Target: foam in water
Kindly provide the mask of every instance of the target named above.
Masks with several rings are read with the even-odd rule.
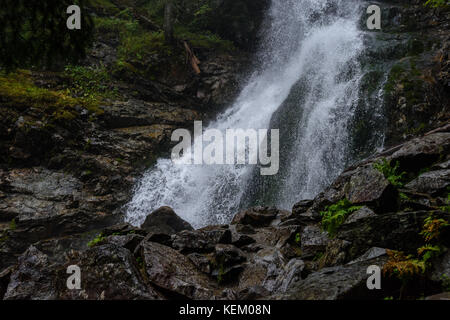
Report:
[[[259,55],[260,65],[233,105],[209,125],[208,129],[266,129],[270,127],[273,115],[288,97],[293,86],[300,81],[305,83],[302,101],[296,106],[301,114],[297,127],[292,129],[292,135],[298,136],[292,150],[280,150],[290,153],[291,163],[283,169],[283,184],[279,189],[281,207],[288,208],[301,198],[313,196],[328,182],[330,172],[340,173],[345,162],[348,133],[347,125],[357,96],[360,73],[356,61],[363,48],[358,22],[360,14],[358,1],[340,0],[273,0],[268,14],[264,45]],[[154,167],[148,170],[136,186],[133,199],[127,206],[126,221],[139,226],[151,211],[163,206],[170,206],[184,219],[197,228],[212,224],[228,223],[244,201],[245,191],[252,178],[254,166],[178,166],[169,159],[159,159]]]

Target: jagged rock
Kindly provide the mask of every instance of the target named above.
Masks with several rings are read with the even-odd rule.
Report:
[[[450,132],[439,132],[424,136],[424,137],[414,139],[404,144],[401,149],[388,158],[395,162],[399,161],[402,170],[417,172],[421,169],[429,166],[438,160],[442,154],[448,154],[450,146]]]
[[[321,216],[320,215],[317,211],[312,209],[308,209],[307,211],[299,214],[295,213],[292,215],[296,218],[293,219],[297,222],[297,224],[306,226],[307,225],[316,223],[320,221],[321,220]]]
[[[209,274],[211,273],[212,257],[208,257],[207,255],[203,254],[196,253],[192,253],[187,255],[189,259],[198,269],[204,273]]]
[[[314,201],[315,200],[303,200],[295,204],[292,210],[292,213],[295,215],[299,215],[303,213],[306,213],[309,208],[313,205]]]
[[[212,271],[212,275],[218,279],[221,284],[227,283],[231,282],[236,281],[239,274],[243,269],[242,263],[247,259],[244,253],[233,245],[227,245],[219,244],[215,246],[214,259],[214,263],[215,269]]]
[[[437,261],[434,264],[434,268],[431,275],[431,279],[435,281],[444,281],[447,276],[447,281],[449,281],[450,277],[450,251],[447,251],[447,253]]]
[[[348,186],[346,192],[347,199],[354,204],[378,204],[378,206],[382,207],[386,210],[391,209],[395,207],[396,199],[396,190],[383,175],[383,174],[376,169],[375,169],[371,163],[370,165],[358,168],[352,175]]]
[[[161,294],[156,291],[150,284],[146,283],[138,268],[139,266],[135,258],[129,250],[114,244],[104,244],[106,245],[97,246],[84,252],[76,252],[72,254],[67,265],[76,265],[80,267],[81,271],[81,290],[68,290],[65,286],[65,279],[67,279],[67,275],[61,276],[63,283],[59,283],[60,299],[83,300],[132,300],[136,299],[141,300],[159,300],[164,298]],[[63,268],[60,273],[64,275],[66,268]]]
[[[371,209],[365,206],[351,214],[346,220],[344,224],[347,224],[356,223],[358,220],[377,215],[371,210]]]
[[[134,252],[136,249],[144,239],[144,236],[136,234],[127,234],[125,235],[112,235],[110,236],[105,238],[101,243],[102,245],[107,244],[115,245],[119,247],[127,248],[130,252]]]
[[[255,253],[244,265],[244,269],[239,276],[239,288],[242,290],[249,287],[260,285],[269,291],[272,291],[275,287],[278,276],[284,271],[283,266],[287,263],[286,259],[279,248],[267,247]]]
[[[286,212],[282,212],[278,209],[265,207],[257,207],[242,211],[236,215],[233,219],[232,224],[238,224],[249,225],[256,228],[270,225],[277,217],[280,214],[286,214]]]
[[[440,170],[436,171],[427,172],[421,175],[406,185],[406,188],[412,189],[418,192],[427,193],[433,195],[441,192],[446,190],[446,189],[450,184],[450,170]]]
[[[13,270],[13,267],[11,266],[0,272],[0,300],[2,300],[6,292],[8,285],[10,281],[11,274]]]
[[[422,231],[424,221],[429,215],[429,211],[420,211],[416,212],[408,212],[392,213],[374,216],[370,216],[359,220],[355,223],[342,225],[337,234],[336,238],[352,242],[348,250],[350,259],[355,258],[362,253],[372,247],[393,248],[397,250],[416,254],[417,248],[423,245],[423,239],[420,233]],[[440,217],[448,220],[450,217],[449,213],[439,212],[435,212],[436,217]]]
[[[148,126],[158,124],[163,124],[180,125],[202,119],[197,111],[186,109],[176,105],[172,105],[164,103],[152,103],[140,100],[131,99],[125,102],[121,101],[117,101],[108,106],[108,107],[105,111],[104,119],[108,128],[124,128],[141,126]]]
[[[321,258],[319,262],[319,268],[329,267],[338,265],[346,263],[347,254],[347,250],[351,243],[347,241],[343,240],[335,239],[330,240],[328,243],[324,254]]]
[[[246,259],[245,255],[241,250],[236,247],[232,245],[219,244],[215,246],[215,254],[214,252],[215,261],[219,264],[225,266],[230,266],[244,262]]]
[[[30,299],[43,300],[50,300],[58,298],[55,277],[56,273],[54,269],[51,269],[51,265],[48,257],[33,246],[30,246],[26,252],[19,257],[17,266],[10,276],[10,281],[3,299],[8,300],[26,300]]]
[[[444,293],[443,293],[431,296],[426,297],[425,300],[431,300],[446,301],[450,301],[450,292],[446,292]]]
[[[277,299],[312,300],[333,300],[350,298],[358,299],[382,297],[383,293],[378,290],[371,291],[367,289],[366,282],[368,277],[367,268],[372,265],[378,265],[381,269],[387,261],[387,257],[385,254],[374,259],[364,260],[356,263],[333,267],[323,269],[317,272],[311,274],[305,279],[299,279],[295,282],[291,284],[288,290],[285,294],[279,294],[272,297]]]
[[[232,234],[232,239],[231,243],[235,246],[238,247],[242,247],[251,244],[255,242],[255,239],[250,236],[249,236],[246,234],[242,234],[237,231],[236,225],[231,225],[230,228],[230,230]]]
[[[247,259],[244,253],[233,245],[219,244],[215,246],[214,255],[214,269],[211,274],[218,279],[221,284],[236,281],[239,274],[243,269],[243,265],[239,265]]]
[[[205,299],[212,299],[215,295],[215,285],[209,280],[207,276],[200,272],[189,259],[175,250],[157,243],[148,242],[143,244],[141,251],[145,264],[146,273],[149,281],[160,289],[163,290],[167,297],[172,298],[181,298],[196,299],[200,300]]]
[[[145,221],[141,227],[143,229],[150,233],[161,234],[166,234],[170,235],[186,230],[192,231],[193,229],[191,225],[187,222],[180,218],[171,208],[167,207],[163,207],[159,209],[148,215]]]
[[[296,258],[298,259],[292,259],[283,269],[285,270],[277,278],[274,286],[275,290],[271,293],[284,293],[291,287],[293,283],[299,282],[302,278],[302,273],[305,268],[305,264],[303,260]]]
[[[231,232],[228,228],[224,227],[208,227],[203,229],[193,231],[189,231],[185,230],[177,234],[172,237],[172,247],[184,253],[189,253],[193,252],[202,253],[212,252],[217,244],[230,244],[232,240],[232,236]]]
[[[327,232],[323,231],[317,226],[306,226],[301,233],[301,244],[302,252],[304,256],[313,256],[320,252],[324,252],[330,239]]]
[[[270,295],[270,292],[263,287],[258,285],[256,285],[248,288],[246,288],[240,291],[238,295],[240,301],[241,300],[247,300],[245,301],[253,300],[257,300],[266,297]]]

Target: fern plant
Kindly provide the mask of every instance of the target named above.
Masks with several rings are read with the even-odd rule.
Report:
[[[393,167],[391,163],[391,162],[386,159],[382,159],[381,161],[374,164],[374,168],[383,174],[386,179],[394,186],[400,188],[404,186],[404,180],[406,173],[407,172],[399,172],[400,163],[397,161]]]
[[[325,211],[321,212],[322,220],[322,228],[327,231],[330,235],[334,236],[337,232],[339,228],[345,221],[349,215],[358,210],[362,208],[361,206],[353,206],[348,199],[343,199],[337,203],[329,206],[325,208]]]

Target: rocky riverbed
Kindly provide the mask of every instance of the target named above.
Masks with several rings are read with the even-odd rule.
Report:
[[[323,192],[314,199],[303,199],[288,211],[257,206],[237,213],[231,225],[211,226],[196,231],[166,206],[150,214],[140,229],[123,223],[123,206],[131,199],[133,187],[142,173],[171,150],[170,136],[174,129],[192,127],[195,120],[208,121],[233,101],[250,66],[258,21],[242,19],[254,2],[242,0],[247,9],[238,14],[224,16],[234,28],[228,29],[219,24],[218,30],[237,44],[238,48],[225,52],[215,48],[193,47],[200,60],[201,73],[196,75],[185,62],[174,65],[154,53],[141,61],[120,61],[123,68],[116,70],[121,41],[118,34],[104,32],[96,35],[94,46],[83,63],[86,68],[104,67],[113,74],[107,87],[115,94],[104,100],[97,110],[89,110],[83,105],[74,105],[74,114],[58,114],[4,89],[8,88],[9,78],[0,83],[0,211],[0,299],[16,299],[416,299],[441,294],[437,298],[447,297],[450,290],[449,218],[450,148],[448,54],[448,10],[424,8],[420,1],[382,1],[385,30],[368,38],[370,50],[362,65],[370,70],[363,89],[368,99],[379,93],[373,88],[382,88],[386,94],[382,126],[386,128],[386,150],[373,155],[359,143],[374,119],[367,118],[364,111],[353,133],[356,154],[361,161],[346,170]],[[22,72],[36,90],[63,91],[75,81],[65,73],[35,70]],[[82,274],[82,290],[68,290],[66,269],[71,265],[80,266]],[[382,290],[367,290],[367,267],[378,265],[382,271]],[[165,71],[152,79],[136,72],[156,62]],[[97,8],[94,13],[102,18],[112,16],[110,11]]]
[[[290,211],[281,211],[274,208],[257,207],[238,213],[230,225],[211,226],[197,231],[181,219],[170,208],[164,207],[149,215],[141,229],[122,223],[104,229],[94,240],[87,235],[58,236],[33,243],[18,259],[17,264],[3,271],[0,277],[2,285],[1,291],[5,299],[299,299],[350,299],[417,298],[444,292],[447,287],[450,264],[448,248],[450,241],[448,202],[448,189],[450,182],[450,126],[446,126],[379,154],[347,170],[326,190],[315,199],[301,201]],[[329,205],[347,199],[349,206],[356,206],[332,233],[325,231],[320,213],[330,209]],[[405,172],[405,184],[392,184],[392,176],[386,176],[378,169],[382,159],[399,164],[398,170]],[[35,228],[36,241],[39,235],[38,218],[27,221],[22,212],[23,217],[14,230],[9,230],[4,234],[22,245],[20,238],[26,228]],[[82,290],[68,290],[66,286],[66,270],[69,265],[78,265],[82,272]],[[69,211],[67,215],[41,216],[42,221],[54,223],[57,230],[64,231],[64,221],[70,221],[70,227],[83,229],[82,222],[69,218],[75,214]],[[382,290],[367,290],[367,267],[377,265],[383,270]],[[49,190],[48,198],[57,199],[67,194],[76,195],[76,181]],[[420,249],[431,243],[440,251],[421,266]],[[32,194],[33,184],[27,184],[18,176],[14,184],[15,188],[23,188]],[[50,175],[45,172],[33,171],[43,184]],[[423,231],[430,230],[435,237],[428,240]]]

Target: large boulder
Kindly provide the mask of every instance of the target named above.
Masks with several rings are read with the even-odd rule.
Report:
[[[155,300],[164,299],[164,296],[155,290],[151,284],[147,283],[140,270],[141,267],[131,252],[127,249],[114,244],[107,244],[98,246],[83,252],[75,252],[69,257],[69,261],[64,267],[71,265],[76,265],[80,267],[81,271],[81,290],[68,290],[65,284],[65,280],[69,276],[65,274],[66,267],[61,269],[60,276],[63,279],[58,282],[60,299],[83,300]]]
[[[193,230],[193,228],[190,224],[179,217],[171,208],[167,207],[162,207],[148,215],[145,221],[140,227],[150,233],[162,234],[166,234],[170,235],[186,230]]]
[[[239,212],[232,220],[232,224],[238,224],[249,225],[253,227],[262,227],[269,226],[275,219],[285,217],[289,215],[289,212],[279,210],[275,208],[263,207],[255,207],[250,209]]]
[[[51,268],[51,264],[47,256],[31,245],[26,252],[19,257],[17,266],[12,272],[10,276],[10,280],[5,293],[4,298],[6,300],[26,300],[30,299],[37,300],[50,300],[57,299],[58,297],[56,281],[56,274],[55,270]]]
[[[402,170],[417,172],[421,169],[429,166],[438,160],[443,155],[447,155],[450,150],[450,132],[436,132],[423,137],[414,139],[406,143],[397,151],[388,158],[394,162],[399,161]]]
[[[385,251],[379,251],[375,256],[374,254],[366,255],[359,260],[348,264],[334,267],[326,268],[311,274],[305,279],[301,279],[301,277],[297,277],[297,281],[291,283],[285,294],[275,294],[272,298],[280,299],[299,300],[322,300],[353,299],[378,298],[383,297],[383,290],[369,290],[366,284],[368,277],[367,270],[369,266],[375,265],[382,269],[383,265],[387,262],[388,258]]]
[[[336,238],[350,242],[351,244],[348,250],[350,258],[354,258],[370,248],[374,247],[393,248],[400,251],[404,251],[413,254],[417,254],[417,249],[423,245],[423,238],[420,234],[423,229],[424,221],[431,213],[427,211],[418,211],[416,212],[399,212],[373,216],[369,216],[351,223],[343,224],[337,233]],[[450,217],[450,214],[443,212],[437,211],[434,213],[437,218],[442,218],[448,221]]]
[[[141,252],[145,266],[146,274],[149,281],[163,291],[168,298],[175,298],[203,300],[214,298],[217,293],[215,284],[204,274],[197,269],[190,259],[173,249],[157,243],[147,242],[142,245]]]
[[[379,207],[383,210],[389,210],[395,207],[397,193],[395,189],[384,176],[381,172],[374,168],[373,164],[366,165],[368,166],[359,167],[351,176],[349,183],[346,187],[346,196],[349,201],[354,204],[370,204]]]
[[[203,253],[212,252],[217,244],[230,244],[232,240],[232,235],[230,230],[226,226],[220,227],[222,226],[211,226],[198,230],[190,231],[186,230],[172,236],[172,247],[184,253],[194,253],[192,252]]]

